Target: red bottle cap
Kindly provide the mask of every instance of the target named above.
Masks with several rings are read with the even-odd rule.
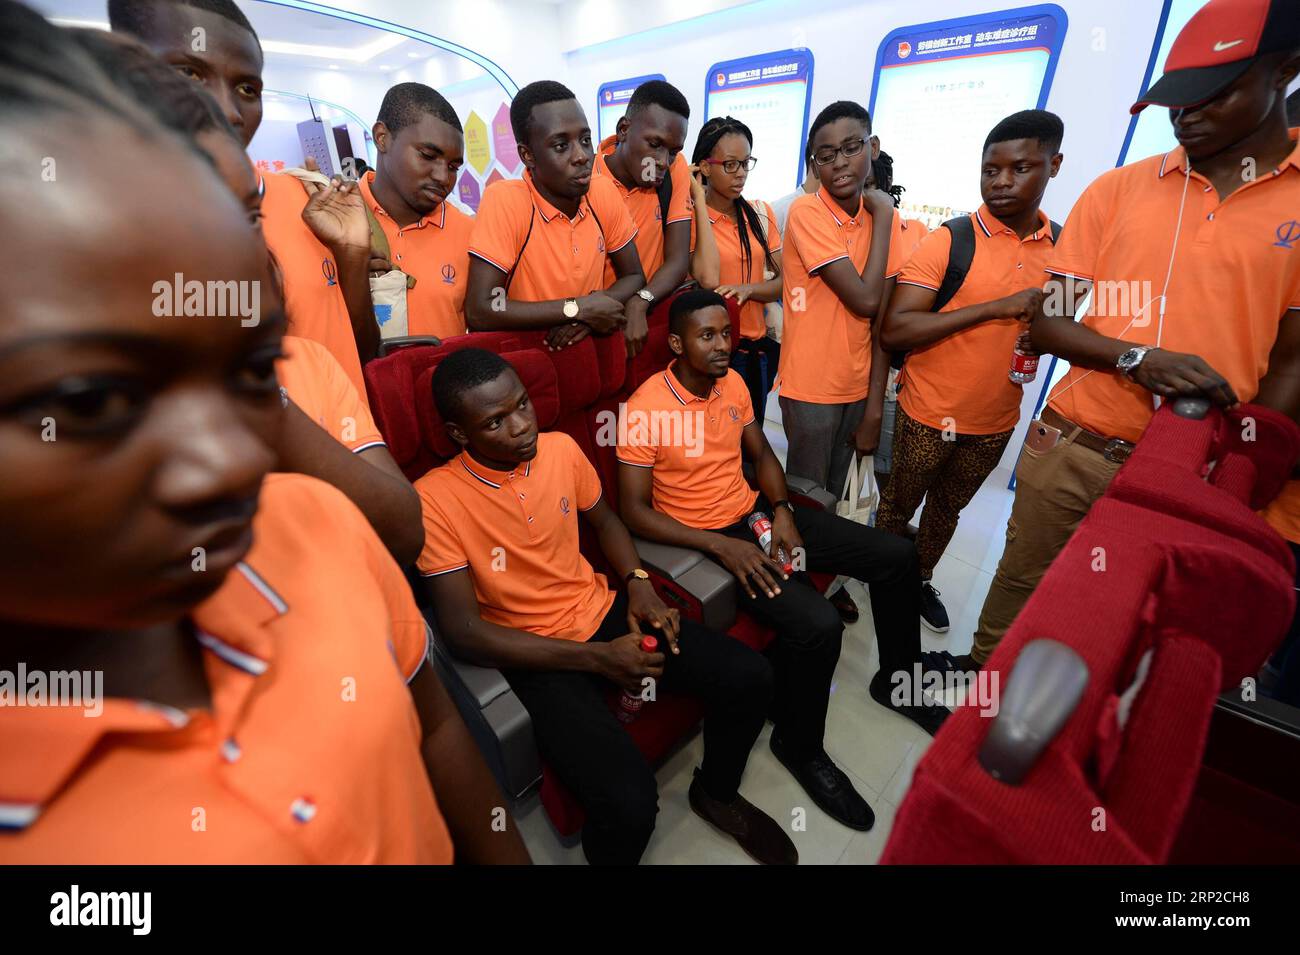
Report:
[[[657,638],[653,636],[644,636],[640,644],[641,650],[650,653],[656,652],[658,644]]]

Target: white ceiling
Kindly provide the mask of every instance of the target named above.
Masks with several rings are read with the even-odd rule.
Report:
[[[311,13],[256,0],[238,0],[238,4],[248,17],[262,41],[268,63],[291,66],[339,69],[343,71],[396,72],[430,59],[460,60],[456,56],[431,45],[339,18]],[[106,0],[29,0],[38,11],[59,22],[83,26],[107,27]],[[563,0],[542,0],[549,3],[557,3]]]

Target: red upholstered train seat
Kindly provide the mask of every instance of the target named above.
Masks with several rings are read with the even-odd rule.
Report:
[[[1218,693],[1253,675],[1284,635],[1295,607],[1291,554],[1256,513],[1260,487],[1278,488],[1300,450],[1300,429],[1270,413],[1247,407],[1227,419],[1214,410],[1203,420],[1188,419],[1162,407],[1125,466],[1062,551],[984,669],[984,679],[999,678],[1004,696],[1027,644],[1046,639],[1066,645],[1086,665],[1086,684],[1075,709],[1016,786],[995,779],[979,760],[995,719],[963,706],[945,724],[918,767],[881,861],[888,863],[1161,863],[1168,859],[1196,789],[1210,719]],[[1238,440],[1242,414],[1257,416],[1272,436],[1266,447]]]

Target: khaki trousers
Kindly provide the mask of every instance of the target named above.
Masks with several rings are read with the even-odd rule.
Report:
[[[1012,512],[1007,524],[1005,548],[981,612],[970,655],[981,664],[987,660],[1033,592],[1050,565],[1094,503],[1102,495],[1121,465],[1107,460],[1101,452],[1074,443],[1078,429],[1063,434],[1057,446],[1039,453],[1023,447],[1017,467],[1017,485]]]

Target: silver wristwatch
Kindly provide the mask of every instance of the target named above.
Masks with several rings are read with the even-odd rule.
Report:
[[[565,318],[572,320],[578,318],[580,311],[579,304],[575,298],[569,298],[564,301],[562,312]]]
[[[635,294],[649,304],[653,304],[656,300],[654,294],[647,288],[642,288]]]
[[[1127,377],[1131,379],[1134,373],[1149,351],[1153,350],[1153,346],[1140,345],[1130,348],[1120,355],[1116,363],[1116,368]]]

